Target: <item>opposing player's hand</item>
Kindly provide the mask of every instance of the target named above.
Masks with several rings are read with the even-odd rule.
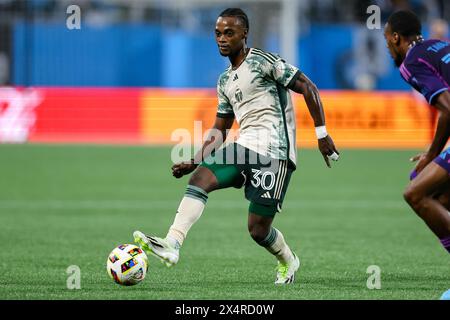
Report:
[[[427,165],[433,161],[433,157],[429,156],[428,153],[422,153],[415,156],[410,159],[411,162],[417,162],[416,167],[415,165],[415,170],[417,173],[417,174],[421,172]]]
[[[171,169],[172,169],[172,173],[174,177],[178,179],[192,172],[196,169],[197,165],[192,162],[193,161],[187,161],[189,162],[184,162],[173,165]]]
[[[329,135],[322,139],[319,139],[318,142],[319,149],[322,154],[325,161],[328,167],[331,168],[330,159],[334,161],[338,161],[339,157],[339,153],[335,146],[333,141],[331,137]]]

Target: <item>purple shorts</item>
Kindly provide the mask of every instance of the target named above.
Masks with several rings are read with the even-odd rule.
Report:
[[[444,151],[436,158],[435,158],[433,162],[434,162],[443,168],[450,174],[450,148],[449,148]],[[410,180],[412,180],[417,177],[417,173],[416,170],[413,170],[410,175]]]
[[[444,151],[435,159],[434,158],[434,162],[441,166],[443,168],[450,174],[450,148],[449,148]]]

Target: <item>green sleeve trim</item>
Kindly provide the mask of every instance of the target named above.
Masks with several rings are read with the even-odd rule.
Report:
[[[220,113],[218,112],[216,116],[219,118],[233,118],[235,117],[234,113]]]
[[[296,81],[302,74],[302,73],[299,69],[294,75],[287,86],[287,88],[289,88],[293,87]]]

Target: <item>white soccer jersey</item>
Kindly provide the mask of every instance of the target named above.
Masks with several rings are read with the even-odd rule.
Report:
[[[251,48],[242,64],[234,71],[231,66],[219,77],[217,88],[219,103],[217,117],[235,117],[240,127],[237,143],[262,155],[277,159],[285,160],[289,159],[296,165],[296,128],[294,108],[288,87],[291,81],[295,80],[299,69],[285,62],[280,57],[256,48]]]

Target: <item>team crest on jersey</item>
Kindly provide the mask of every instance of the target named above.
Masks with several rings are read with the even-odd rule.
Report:
[[[238,87],[235,93],[235,98],[239,103],[242,102],[243,98],[243,94],[241,90]]]

